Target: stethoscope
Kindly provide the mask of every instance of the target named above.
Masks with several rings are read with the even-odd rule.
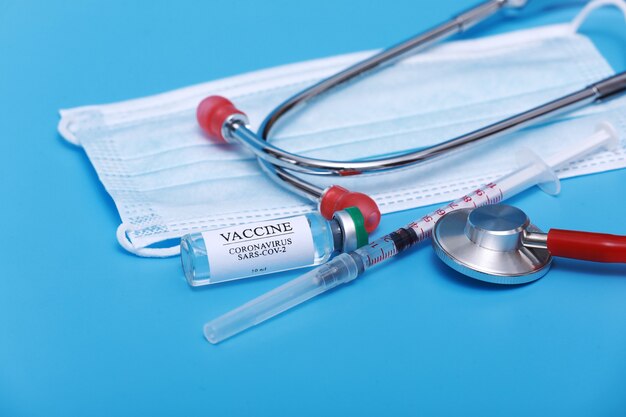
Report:
[[[520,209],[506,205],[489,205],[473,209],[463,209],[451,212],[440,218],[433,230],[432,245],[440,259],[446,264],[464,275],[487,282],[502,284],[520,284],[537,280],[548,272],[553,256],[607,263],[626,263],[626,236],[556,229],[552,229],[545,233],[531,223],[526,214]]]
[[[427,148],[409,150],[399,155],[354,161],[322,160],[294,154],[272,145],[268,141],[271,130],[281,118],[294,109],[324,93],[366,72],[380,68],[384,64],[398,60],[410,53],[422,49],[450,36],[464,31],[498,12],[528,10],[539,2],[532,2],[527,7],[527,0],[489,0],[428,31],[383,51],[317,83],[293,96],[274,109],[265,119],[256,134],[249,126],[247,116],[224,97],[212,96],[203,100],[197,108],[197,117],[200,125],[211,138],[241,145],[255,154],[263,170],[280,185],[317,203],[320,213],[329,220],[335,212],[351,206],[359,207],[364,217],[366,228],[370,233],[377,227],[381,215],[375,200],[364,194],[350,191],[336,184],[324,189],[299,177],[297,173],[332,176],[358,175],[384,171],[405,167],[434,159],[488,138],[494,138],[541,121],[547,117],[602,100],[626,91],[626,72],[622,72],[577,91],[474,131]]]

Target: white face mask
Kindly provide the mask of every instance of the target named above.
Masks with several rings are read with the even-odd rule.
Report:
[[[313,204],[280,188],[263,174],[252,155],[234,146],[210,142],[196,124],[195,109],[201,98],[214,94],[226,96],[247,113],[255,128],[273,107],[304,87],[371,54],[366,52],[300,63],[233,77],[150,97],[108,105],[62,110],[59,131],[68,141],[82,145],[118,209],[122,219],[117,238],[128,251],[145,256],[166,256],[178,253],[178,247],[153,249],[149,246],[193,232],[236,224],[288,216],[315,210]],[[335,159],[361,158],[429,145],[446,140],[543,103],[613,74],[612,70],[588,39],[575,32],[587,13],[599,4],[592,3],[573,24],[549,26],[467,41],[448,42],[411,57],[386,70],[333,93],[290,117],[273,132],[273,143],[288,150],[312,157]],[[551,120],[549,125],[518,132],[469,152],[421,166],[373,175],[343,178],[307,177],[321,186],[335,184],[373,196],[383,214],[450,200],[511,170],[516,149],[525,145],[541,155],[553,154],[591,133],[600,119],[613,123],[623,138],[626,131],[626,97],[602,103]],[[626,166],[625,149],[614,152],[598,153],[558,173],[564,178]],[[626,12],[623,2],[608,1]]]

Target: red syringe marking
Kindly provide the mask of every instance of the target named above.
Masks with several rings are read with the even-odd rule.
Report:
[[[424,216],[420,219],[412,222],[405,227],[414,231],[410,233],[405,229],[400,229],[388,235],[382,237],[376,240],[367,246],[357,250],[367,262],[366,269],[394,256],[401,251],[408,247],[421,242],[431,237],[434,226],[438,220],[449,212],[465,208],[474,208],[489,204],[495,204],[503,200],[504,193],[496,183],[489,183],[482,187],[477,189],[471,193],[449,203]]]

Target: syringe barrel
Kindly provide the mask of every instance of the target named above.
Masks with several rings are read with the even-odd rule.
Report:
[[[280,313],[341,284],[349,282],[356,278],[359,270],[358,265],[350,255],[343,253],[329,262],[263,295],[216,319],[205,324],[204,329],[204,335],[209,342],[215,344],[266,320]]]

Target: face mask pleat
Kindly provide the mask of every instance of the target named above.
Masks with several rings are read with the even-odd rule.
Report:
[[[333,158],[340,154],[343,159],[353,159],[364,158],[433,145],[487,125],[556,97],[580,87],[580,83],[571,84],[492,101],[488,103],[478,103],[468,106],[462,105],[448,109],[444,112],[432,112],[369,124],[321,131],[304,135],[278,138],[272,142],[289,151],[317,158]],[[467,114],[470,107],[472,114]]]

